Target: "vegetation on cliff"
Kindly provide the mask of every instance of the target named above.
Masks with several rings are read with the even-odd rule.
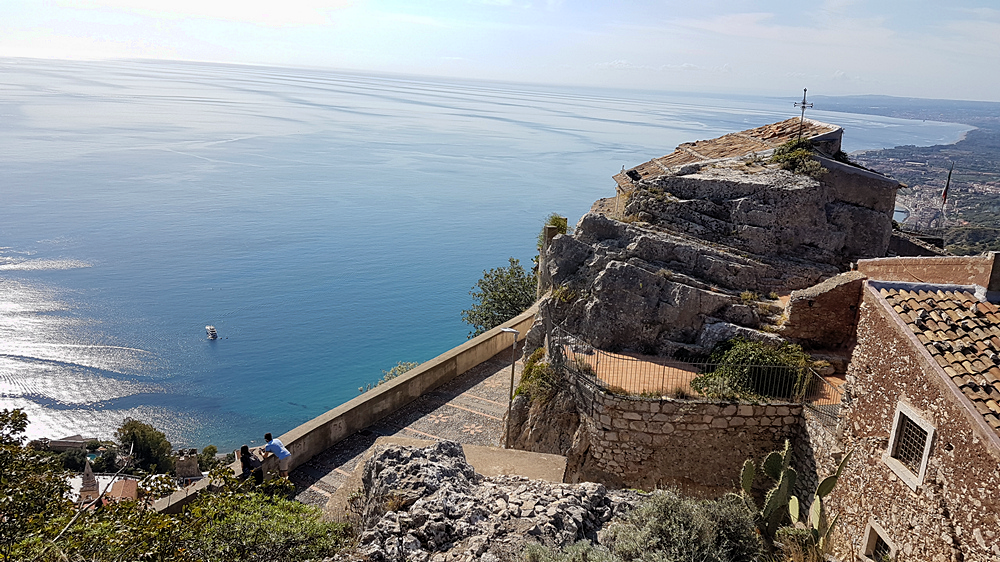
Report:
[[[777,164],[783,169],[799,174],[805,175],[818,180],[828,172],[813,157],[813,150],[812,143],[808,140],[792,140],[775,149],[770,161]]]
[[[518,315],[534,303],[536,295],[536,282],[534,276],[527,273],[518,260],[510,257],[509,266],[494,268],[486,271],[470,293],[475,301],[470,309],[462,311],[462,320],[474,327],[469,336],[474,337],[487,331]]]

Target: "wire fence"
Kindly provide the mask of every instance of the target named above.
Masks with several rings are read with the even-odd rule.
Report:
[[[560,362],[586,380],[592,386],[609,393],[630,397],[650,399],[730,400],[762,403],[773,402],[808,404],[820,414],[836,417],[839,411],[841,392],[838,385],[826,380],[809,367],[796,367],[772,365],[746,365],[683,361],[675,359],[624,352],[615,353],[597,349],[578,338],[560,330],[560,335],[554,338],[555,361]]]

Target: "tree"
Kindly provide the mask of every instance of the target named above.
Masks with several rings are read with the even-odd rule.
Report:
[[[40,454],[23,446],[23,433],[27,426],[27,416],[22,411],[5,409],[0,412],[0,560],[20,559],[19,548],[20,543],[41,536],[50,519],[69,512],[71,504],[67,498],[68,486],[67,476],[53,456]]]
[[[210,471],[220,463],[216,457],[218,450],[216,446],[212,445],[206,445],[198,455],[199,469],[204,472]]]
[[[535,302],[536,281],[532,275],[527,274],[517,259],[511,257],[509,266],[487,270],[470,293],[475,301],[471,309],[462,311],[462,320],[474,327],[469,337],[474,337],[491,329],[516,316],[531,306]]]
[[[117,452],[114,450],[106,450],[92,462],[92,468],[94,472],[101,473],[112,473],[117,472],[118,468],[117,461]]]
[[[174,461],[171,454],[172,446],[163,433],[146,423],[128,417],[115,432],[115,437],[119,445],[119,450],[124,454],[131,450],[134,466],[141,470],[151,472],[167,473],[173,470]]]
[[[58,456],[63,466],[67,469],[74,472],[80,472],[84,470],[87,460],[87,455],[84,449],[71,449],[62,453]]]

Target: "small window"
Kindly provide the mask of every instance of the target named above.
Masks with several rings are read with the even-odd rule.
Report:
[[[898,402],[896,410],[889,444],[884,460],[897,476],[914,491],[923,481],[929,456],[934,431],[934,427],[920,416],[913,408],[904,403]]]
[[[891,549],[888,543],[880,536],[876,534],[872,552],[870,558],[879,562],[891,557]]]
[[[864,546],[864,556],[868,559],[877,562],[881,562],[894,559],[896,552],[896,546],[889,538],[884,528],[874,518],[869,520],[868,524],[866,528]]]
[[[898,436],[896,440],[895,447],[891,454],[892,457],[897,459],[913,473],[917,475],[920,471],[920,467],[927,438],[928,432],[923,430],[920,426],[904,414],[899,418],[898,431]]]

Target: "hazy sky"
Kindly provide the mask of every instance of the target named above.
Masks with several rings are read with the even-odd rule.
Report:
[[[422,2],[369,0],[0,0],[0,56],[80,59],[155,58],[320,67],[532,82],[685,90],[793,95],[804,87],[817,94],[878,94],[1000,101],[1000,10],[996,0],[940,0],[716,1],[712,0],[608,2],[489,0],[429,0]]]

